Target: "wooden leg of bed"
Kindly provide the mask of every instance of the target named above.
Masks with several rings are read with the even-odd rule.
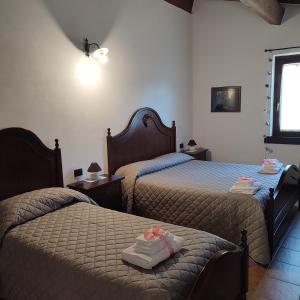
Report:
[[[242,250],[242,255],[241,260],[242,258],[241,266],[242,284],[243,292],[242,290],[241,300],[246,299],[246,297],[248,290],[248,283],[249,277],[248,279],[249,265],[249,248],[247,238],[247,231],[245,230],[244,229],[241,233],[241,241],[240,246]]]

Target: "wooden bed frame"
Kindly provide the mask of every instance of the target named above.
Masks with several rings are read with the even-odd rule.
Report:
[[[35,134],[27,130],[19,128],[9,128],[0,131],[0,163],[1,173],[0,200],[22,193],[42,188],[51,187],[62,187],[63,183],[61,159],[61,152],[59,148],[58,140],[55,140],[55,149],[53,150],[47,148]],[[247,232],[243,230],[241,240],[241,245],[232,251],[220,251],[216,253],[206,265],[197,280],[189,295],[188,300],[212,299],[233,300],[239,300],[246,299],[246,294],[248,286],[248,255]],[[171,142],[175,148],[175,142],[171,141]]]
[[[117,169],[127,164],[142,160],[147,160],[164,154],[171,153],[176,151],[176,129],[174,120],[171,128],[165,126],[162,122],[157,112],[150,108],[142,108],[135,112],[131,118],[126,129],[116,136],[111,136],[111,130],[109,127],[107,138],[108,166],[110,174],[114,174]],[[299,194],[300,190],[299,169],[295,166],[287,166],[282,174],[280,180],[276,189],[270,189],[270,195],[265,212],[271,256],[273,256],[281,241],[292,219],[295,204],[298,200],[300,209],[300,205]]]
[[[55,150],[48,149],[37,136],[30,131],[20,128],[8,128],[6,129],[0,130],[0,170],[1,168],[0,177],[1,186],[0,189],[0,201],[7,198],[23,193],[38,189],[50,187],[63,187],[63,178],[61,154],[58,139],[55,140]]]
[[[154,158],[158,156],[173,152],[176,152],[176,128],[174,120],[171,128],[164,125],[160,117],[157,112],[150,108],[142,108],[135,112],[131,118],[127,127],[119,134],[113,137],[111,135],[111,129],[108,128],[107,140],[108,168],[109,174],[114,174],[119,167],[138,161],[146,160]]]

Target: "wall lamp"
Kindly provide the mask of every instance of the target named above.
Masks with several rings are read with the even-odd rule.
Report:
[[[100,48],[99,44],[97,43],[89,43],[88,39],[86,38],[85,37],[84,44],[84,50],[87,57],[89,57],[91,53],[95,58],[99,59],[99,60],[102,64],[106,64],[108,62],[109,58],[108,59],[109,49],[107,48]]]

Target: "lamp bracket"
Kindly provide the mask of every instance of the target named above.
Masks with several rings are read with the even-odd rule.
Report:
[[[84,41],[84,50],[87,57],[91,56],[90,55],[91,49],[93,47],[97,47],[95,48],[100,49],[100,47],[98,43],[89,43],[87,38],[85,38]]]

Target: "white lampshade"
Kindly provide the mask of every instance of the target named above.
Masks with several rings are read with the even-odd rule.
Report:
[[[106,64],[107,63],[109,59],[108,60],[109,49],[107,48],[99,48],[101,49],[97,49],[93,54],[94,57],[98,59],[99,59],[102,64]]]

